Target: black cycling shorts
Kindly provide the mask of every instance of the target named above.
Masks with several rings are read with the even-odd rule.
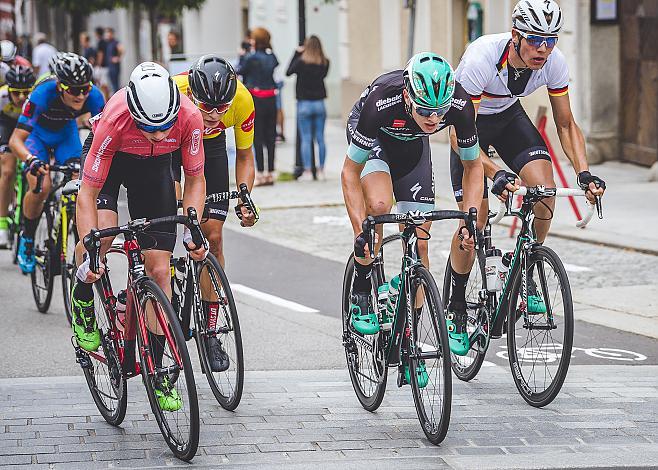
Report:
[[[204,174],[206,181],[206,194],[211,194],[219,192],[227,192],[229,189],[229,178],[228,157],[226,147],[226,134],[223,132],[215,138],[209,139],[203,139],[205,158]],[[228,213],[229,201],[207,203],[205,209],[203,217],[204,219],[208,218],[216,220],[225,221]],[[182,174],[181,167],[181,152],[177,151],[173,153],[172,164],[172,168],[174,179],[180,183]]]
[[[120,185],[126,186],[129,212],[131,219],[145,218],[150,219],[177,214],[177,205],[171,167],[171,153],[153,157],[142,157],[121,152],[117,152],[114,156],[108,175],[98,197],[97,204],[98,209],[108,209],[118,213],[117,203]],[[155,249],[173,252],[176,241],[176,224],[159,225],[155,230],[149,230],[138,237],[142,249]]]
[[[486,153],[491,145],[493,146],[504,162],[515,174],[519,175],[522,168],[528,163],[535,160],[551,160],[546,144],[536,128],[522,107],[520,102],[516,101],[513,105],[498,114],[488,115],[477,115],[477,127],[480,147]],[[451,177],[454,195],[457,202],[461,202],[463,194],[462,186],[463,166],[458,154],[451,149],[450,164]],[[487,186],[485,177],[485,190],[484,197],[488,196]]]
[[[0,115],[0,147],[5,147],[2,151],[8,153],[12,151],[6,147],[12,134],[18,122],[9,118],[4,115]]]
[[[401,140],[380,132],[366,162],[361,174],[361,178],[378,171],[388,173],[391,179],[398,212],[403,213],[413,210],[430,211],[434,209],[435,197],[430,145],[428,135],[410,140]],[[349,143],[352,137],[348,129],[356,129],[358,114],[354,118],[352,113],[350,119],[352,126],[347,126],[347,137]]]

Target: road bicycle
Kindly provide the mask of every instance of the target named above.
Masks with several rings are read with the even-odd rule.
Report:
[[[473,380],[481,368],[491,339],[497,339],[506,334],[509,361],[513,379],[520,394],[528,404],[540,408],[552,402],[559,393],[568,371],[572,349],[574,324],[572,295],[566,270],[557,254],[549,248],[537,242],[533,224],[534,218],[533,207],[548,197],[585,196],[583,189],[521,187],[515,194],[523,197],[520,208],[513,209],[503,202],[497,213],[490,213],[484,229],[478,233],[476,259],[466,287],[467,329],[471,347],[466,355],[461,356],[451,353],[452,369],[458,378],[465,381]],[[518,217],[521,221],[521,229],[517,237],[514,250],[502,257],[502,264],[487,262],[488,257],[501,257],[500,250],[496,250],[491,237],[491,226],[499,222],[504,216]],[[451,299],[450,258],[447,264],[443,288],[444,299]],[[577,227],[584,227],[592,217],[595,205],[591,205],[585,218],[577,223]],[[597,199],[596,206],[602,218],[600,199]]]
[[[222,267],[213,254],[209,253],[204,261],[195,261],[188,255],[177,258],[171,257],[172,291],[172,304],[177,315],[181,321],[183,333],[187,339],[195,338],[202,370],[218,403],[224,408],[230,411],[236,409],[241,399],[244,379],[244,367],[242,343],[238,313],[228,279]],[[246,207],[258,217],[256,207],[245,184],[240,184],[240,191],[235,191],[212,194],[206,198],[206,202],[218,202],[239,198]],[[221,371],[214,371],[210,368],[208,341],[213,336],[219,340],[221,347],[228,357],[228,367]]]
[[[13,263],[17,265],[18,245],[18,239],[22,226],[22,206],[25,193],[27,189],[27,183],[23,174],[23,162],[17,158],[16,161],[16,175],[14,185],[13,199],[10,202],[8,209],[8,220],[9,238],[11,246]],[[10,152],[9,147],[1,148],[0,152]]]
[[[434,445],[443,441],[448,429],[451,410],[452,388],[447,330],[443,315],[443,304],[435,281],[429,270],[421,264],[417,248],[418,240],[429,240],[430,234],[420,226],[427,221],[456,219],[464,220],[471,234],[475,231],[476,212],[473,208],[469,214],[458,211],[411,212],[404,214],[390,214],[368,217],[361,225],[369,247],[375,238],[374,229],[379,224],[402,224],[404,228],[398,237],[404,245],[402,257],[397,300],[392,308],[392,323],[384,321],[385,309],[378,301],[380,286],[386,285],[383,245],[374,258],[372,272],[373,307],[380,318],[380,331],[372,335],[364,335],[356,331],[352,325],[350,307],[354,266],[354,254],[348,260],[344,276],[342,306],[343,341],[350,378],[357,397],[363,407],[369,411],[374,411],[380,406],[386,390],[388,366],[398,368],[398,387],[410,383],[419,420],[426,436]]]
[[[74,262],[74,251],[78,238],[75,222],[75,200],[77,192],[66,191],[64,195],[64,188],[80,170],[80,163],[76,161],[62,165],[48,165],[52,180],[52,186],[47,198],[40,216],[34,238],[35,269],[31,274],[31,283],[33,295],[38,311],[45,314],[48,310],[52,299],[55,276],[61,274],[66,316],[70,324],[71,320],[70,303],[70,293]],[[41,193],[43,176],[39,176],[34,193]]]
[[[121,226],[92,231],[82,240],[90,258],[90,270],[99,272],[101,238],[123,235],[125,239],[121,245],[113,244],[108,253],[127,257],[128,273],[125,319],[121,320],[116,312],[117,299],[113,292],[107,265],[104,274],[95,284],[96,293],[94,305],[97,324],[101,334],[101,346],[97,352],[88,352],[80,348],[72,338],[77,359],[80,364],[97,408],[108,423],[117,426],[124,420],[127,406],[127,379],[141,375],[153,413],[164,439],[177,458],[188,461],[194,457],[198,446],[200,426],[197,394],[193,372],[185,340],[179,322],[168,298],[159,286],[145,274],[144,260],[138,238],[148,235],[148,230],[163,225],[175,223],[184,225],[190,228],[195,246],[203,245],[204,239],[193,208],[189,208],[187,216],[177,215],[148,220],[143,218],[131,221]],[[147,331],[147,309],[157,320],[157,325],[164,333],[164,352],[162,366],[156,365]],[[182,407],[176,411],[165,411],[160,408],[155,392],[156,384],[167,383],[175,388],[182,400]],[[135,348],[138,355],[138,362],[135,361]]]

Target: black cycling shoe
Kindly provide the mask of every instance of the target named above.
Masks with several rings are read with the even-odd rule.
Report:
[[[207,346],[209,363],[212,371],[215,372],[222,372],[227,370],[230,366],[230,362],[229,357],[222,347],[220,340],[216,337],[212,336],[207,339]]]

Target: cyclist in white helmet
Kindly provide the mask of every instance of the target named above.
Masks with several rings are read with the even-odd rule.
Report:
[[[486,176],[493,181],[492,192],[500,198],[506,198],[509,191],[518,188],[518,174],[528,186],[541,185],[555,187],[552,165],[546,145],[538,131],[524,110],[518,98],[529,95],[543,86],[547,88],[560,143],[577,176],[577,184],[588,191],[587,196],[591,200],[605,192],[605,182],[589,172],[584,137],[572,114],[568,93],[569,73],[565,58],[556,45],[563,22],[563,16],[559,5],[553,0],[521,0],[515,6],[512,16],[512,32],[486,35],[474,41],[466,50],[456,71],[456,78],[471,97],[478,114],[477,123],[480,146],[486,155],[489,146],[493,146],[511,172],[498,166],[488,158],[483,159]],[[458,318],[463,318],[465,310],[465,288],[473,261],[460,266],[453,266],[452,277],[453,287],[448,309]],[[535,206],[535,228],[539,242],[544,240],[548,232],[554,204],[553,198]],[[463,168],[458,156],[454,152],[451,156],[451,175],[455,197],[461,208],[462,190],[461,184]],[[547,311],[543,300],[531,278],[528,287],[528,308],[531,313],[542,313]],[[486,198],[479,212],[481,225],[488,212],[488,201]]]
[[[120,185],[127,187],[128,205],[131,218],[154,218],[177,214],[177,204],[171,168],[171,154],[180,149],[185,177],[183,201],[183,208],[194,207],[198,214],[203,214],[205,199],[204,152],[202,141],[204,126],[200,110],[185,96],[180,94],[169,74],[163,67],[152,62],[146,62],[137,66],[131,75],[129,85],[113,95],[107,103],[102,113],[92,118],[92,132],[85,143],[83,151],[84,164],[81,185],[77,199],[77,227],[81,240],[95,227],[100,229],[118,225],[117,201]],[[79,243],[76,252],[79,267],[72,297],[73,330],[79,346],[88,351],[96,351],[101,343],[94,313],[92,284],[102,273],[91,272],[83,245]],[[171,295],[169,260],[176,241],[176,226],[151,231],[156,246],[144,252],[146,270],[167,295]],[[162,383],[162,389],[156,390],[161,408],[170,412],[180,408],[181,402],[175,390]],[[164,343],[156,320],[148,321],[156,364],[161,367]],[[197,247],[184,237],[193,258],[199,260],[205,258],[205,246]],[[111,244],[111,239],[104,239],[100,259]]]

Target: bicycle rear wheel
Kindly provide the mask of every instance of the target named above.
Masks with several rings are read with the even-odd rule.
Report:
[[[413,395],[418,417],[426,437],[434,444],[438,444],[444,440],[448,430],[451,412],[452,382],[447,331],[443,313],[443,306],[436,283],[428,270],[422,266],[418,266],[412,279],[410,299],[415,299],[421,288],[424,301],[421,309],[414,309],[412,331],[413,345],[410,345],[409,368]]]
[[[195,323],[195,337],[203,369],[211,389],[216,399],[223,408],[230,411],[235,410],[241,399],[244,380],[244,368],[242,342],[237,310],[226,274],[214,256],[209,253],[205,260],[194,264],[197,269],[197,275],[201,285],[201,300],[210,299],[214,302],[218,302],[218,309],[216,327],[216,336],[229,359],[229,366],[227,370],[219,372],[215,372],[211,370],[209,359],[208,340],[214,334],[208,331],[208,325],[207,310],[201,302],[193,302]]]
[[[526,402],[535,407],[542,407],[552,402],[559,392],[567,374],[570,361],[573,339],[573,308],[571,292],[567,274],[562,263],[556,253],[546,246],[536,246],[528,257],[526,264],[516,271],[511,290],[507,322],[507,342],[509,358],[513,378],[519,392]],[[537,293],[543,300],[546,313],[529,313],[528,308],[527,289],[522,285],[524,280],[522,275],[524,268],[537,287]]]
[[[62,290],[65,312],[68,323],[70,326],[72,321],[71,302],[71,291],[75,278],[76,271],[75,254],[75,247],[78,241],[78,236],[74,220],[70,219],[67,221],[68,227],[62,227],[61,235],[66,235],[66,246],[62,246],[61,271],[61,278]]]
[[[101,348],[96,353],[88,353],[80,349],[77,350],[78,362],[80,362],[92,397],[100,413],[109,424],[117,426],[124,420],[127,408],[127,380],[123,374],[117,350],[116,333],[110,319],[112,315],[108,312],[102,288],[97,283],[95,291],[94,305],[97,324],[101,334]]]
[[[485,303],[480,300],[479,295],[480,290],[486,289],[485,280],[485,262],[483,254],[478,250],[466,287],[465,296],[468,319],[466,324],[469,337],[479,328],[488,332],[490,327],[489,316],[486,310]],[[478,336],[477,341],[471,344],[471,348],[465,356],[460,356],[450,352],[452,370],[459,379],[465,381],[470,381],[477,375],[484,361],[488,345],[485,336]],[[446,312],[452,292],[452,286],[450,272],[450,256],[447,262],[443,285],[443,298],[446,302],[445,306]]]
[[[375,411],[381,404],[386,390],[387,376],[387,366],[385,360],[382,333],[366,336],[359,333],[352,327],[349,308],[352,290],[352,281],[354,269],[354,257],[350,256],[345,271],[343,285],[342,312],[343,336],[343,344],[345,348],[346,360],[351,381],[357,397],[363,408],[369,411]],[[377,297],[375,288],[375,293],[373,297],[373,308],[377,309],[376,301]]]
[[[152,279],[144,279],[139,286],[140,315],[146,315],[147,309],[155,313],[159,326],[164,332],[164,353],[161,367],[156,367],[149,340],[146,336],[146,327],[143,331],[139,324],[146,325],[146,318],[142,318],[137,325],[141,370],[151,407],[164,439],[176,457],[185,461],[191,460],[197,451],[199,439],[199,412],[197,395],[193,372],[186,344],[178,320],[168,299],[159,286]],[[160,408],[155,391],[156,380],[166,380],[172,385],[182,402],[180,409],[173,411],[165,411]]]
[[[60,264],[54,260],[56,248],[56,241],[52,236],[54,223],[53,214],[52,199],[46,202],[40,217],[34,238],[34,246],[35,266],[31,276],[31,282],[33,295],[38,311],[42,313],[47,313],[52,299],[55,271],[54,266]]]

